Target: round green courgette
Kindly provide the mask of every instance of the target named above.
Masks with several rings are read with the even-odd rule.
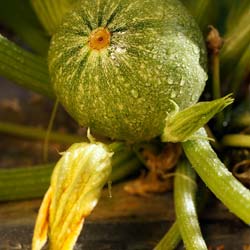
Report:
[[[166,118],[173,111],[177,104],[181,110],[197,102],[203,90],[207,78],[206,69],[206,52],[202,36],[196,23],[178,0],[82,0],[74,10],[67,14],[58,30],[52,38],[49,54],[49,68],[54,89],[59,100],[68,112],[80,125],[87,126],[93,131],[111,138],[131,142],[145,141],[162,134]]]

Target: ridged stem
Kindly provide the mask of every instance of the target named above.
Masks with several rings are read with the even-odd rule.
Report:
[[[175,221],[171,227],[161,240],[154,249],[155,250],[172,250],[176,249],[176,248],[181,241],[182,239],[178,225],[177,221]],[[206,185],[202,185],[198,187],[200,188],[197,192],[196,198],[197,210],[199,214],[204,208],[208,199],[209,195],[208,189],[204,186]],[[188,192],[192,192],[194,191],[187,186],[186,187],[186,191],[182,194],[185,195],[187,191]]]
[[[55,97],[50,83],[48,70],[46,61],[43,57],[36,56],[31,53],[24,50],[0,35],[0,75],[12,80],[16,83],[21,86],[29,89],[46,96],[51,97]]]
[[[47,165],[42,165],[30,167],[25,167],[9,169],[0,169],[0,201],[6,201],[26,199],[42,197],[45,193],[49,186],[51,174],[55,165],[56,164],[45,164]]]
[[[0,169],[0,201],[23,200],[23,199],[38,198],[42,197],[44,195],[50,184],[50,178],[55,165],[55,163],[51,164],[39,165],[31,167],[23,167],[7,169]],[[112,159],[112,167],[111,180],[113,183],[119,181],[124,178],[136,172],[140,168],[141,164],[139,160],[135,156],[135,154],[130,151],[120,151],[115,153]]]
[[[229,210],[239,217],[243,221],[248,224],[250,223],[250,191],[241,184],[232,174],[219,159],[218,157],[211,147],[209,143],[206,139],[197,139],[195,140],[191,140],[182,143],[185,153],[194,168],[198,174],[211,191],[229,208]],[[195,135],[203,137],[207,134],[204,129],[200,129]]]
[[[182,239],[180,233],[179,229],[178,224],[179,223],[175,222],[174,223],[169,230],[157,245],[154,249],[155,250],[173,250],[177,247],[181,240]]]
[[[197,185],[195,180],[196,176],[195,173],[187,161],[182,161],[178,165],[174,182],[174,192],[175,210],[176,214],[177,222],[179,226],[180,233],[184,242],[185,248],[188,250],[207,250],[207,247],[201,233],[198,220],[195,202],[195,197],[197,189]]]
[[[222,139],[222,142],[221,142],[223,146],[233,147],[237,147],[250,148],[250,135],[238,134],[227,134],[229,135],[225,135]]]
[[[25,125],[19,125],[7,122],[1,122],[0,120],[0,133],[4,133],[10,135],[23,137],[31,139],[37,139],[44,140],[44,139],[46,135],[46,130],[40,128],[24,126]],[[69,144],[72,144],[76,142],[81,142],[86,141],[86,138],[80,136],[68,134],[64,134],[56,132],[51,132],[50,136],[50,140],[53,141]]]

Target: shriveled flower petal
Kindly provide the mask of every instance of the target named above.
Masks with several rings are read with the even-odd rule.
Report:
[[[52,175],[50,189],[45,197],[39,212],[33,240],[33,250],[40,250],[45,243],[44,230],[41,228],[48,224],[49,244],[50,250],[73,249],[73,248],[82,228],[84,220],[91,212],[96,205],[98,201],[102,188],[109,178],[111,171],[111,160],[112,154],[104,144],[100,143],[78,143],[71,146],[63,155],[57,164]],[[51,196],[51,202],[49,202],[49,196]]]

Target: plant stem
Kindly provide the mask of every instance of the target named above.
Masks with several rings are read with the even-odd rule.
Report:
[[[44,140],[44,139],[46,135],[46,130],[40,128],[24,126],[25,125],[18,125],[11,123],[5,122],[1,122],[0,120],[0,132],[3,133],[9,134],[15,136],[25,137],[31,139],[37,139]],[[85,138],[80,136],[69,134],[64,134],[56,132],[51,132],[50,136],[50,140],[63,143],[70,144],[77,142],[82,142],[88,140]]]
[[[46,61],[43,57],[36,56],[31,53],[24,50],[0,35],[0,75],[12,80],[21,86],[29,89],[49,97],[54,97],[52,86],[50,84],[49,75]]]
[[[139,169],[142,165],[139,159],[133,154],[129,156],[131,157],[127,159],[119,164],[117,164],[113,163],[113,159],[112,162],[113,166],[111,176],[110,178],[113,183],[117,182],[125,178],[138,171]]]
[[[49,45],[49,41],[48,37],[45,32],[42,28],[34,12],[33,11],[29,0],[19,1],[21,0],[10,0],[6,1],[1,1],[0,6],[0,20],[2,24],[9,28],[27,45],[35,52],[43,56],[47,56]]]
[[[201,178],[209,188],[229,209],[229,210],[235,214],[246,223],[249,224],[250,222],[250,191],[241,184],[232,174],[219,159],[218,157],[211,147],[209,143],[206,139],[197,139],[195,140],[190,140],[182,143],[185,153],[194,168]],[[206,136],[206,133],[204,129],[200,129],[196,134],[198,136]]]
[[[233,147],[237,147],[250,148],[250,135],[238,134],[228,134],[230,135],[225,135],[222,139],[222,143],[224,146]]]
[[[56,99],[56,101],[53,107],[53,108],[49,122],[48,127],[46,131],[46,134],[44,140],[43,154],[43,158],[44,162],[47,162],[48,158],[48,151],[49,141],[52,130],[53,125],[55,118],[59,103],[58,99]]]
[[[28,199],[42,197],[45,193],[49,186],[51,174],[55,165],[56,164],[48,164],[44,165],[40,165],[32,167],[25,167],[10,169],[0,169],[0,201],[6,201],[15,200]]]
[[[175,210],[180,232],[185,246],[187,250],[207,250],[207,247],[203,239],[200,229],[197,215],[195,202],[195,198],[197,187],[195,180],[196,175],[190,165],[187,161],[183,161],[178,165],[174,182],[174,190]]]
[[[157,245],[154,249],[155,250],[173,250],[177,247],[181,240],[181,237],[179,229],[178,224],[179,223],[175,222],[174,223],[169,230]]]
[[[25,199],[38,198],[42,197],[44,195],[50,184],[50,178],[55,165],[55,163],[50,164],[40,165],[30,167],[23,167],[7,169],[0,169],[0,201],[21,200]],[[111,182],[117,182],[126,177],[134,173],[141,167],[141,163],[135,156],[135,154],[128,150],[126,151],[120,151],[114,154],[112,161],[112,165]]]
[[[221,97],[220,82],[220,60],[218,52],[217,54],[212,54],[212,67],[213,85],[213,99],[217,99]]]
[[[176,249],[176,248],[181,241],[182,240],[181,235],[179,230],[177,221],[174,222],[174,223],[168,231],[154,249],[155,250],[172,250]],[[197,210],[199,214],[204,208],[207,202],[209,195],[208,189],[204,186],[206,185],[201,185],[200,187],[199,185],[199,190],[197,191],[196,198]],[[186,194],[186,192],[191,191],[192,191],[192,189],[188,189],[182,194]],[[187,188],[189,188],[188,185]]]

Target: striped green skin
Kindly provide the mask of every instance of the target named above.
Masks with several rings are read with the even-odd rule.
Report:
[[[193,19],[178,0],[84,0],[71,12],[65,18],[57,33],[53,36],[49,53],[49,67],[54,90],[60,101],[72,117],[82,125],[90,127],[92,131],[116,139],[134,142],[149,140],[161,134],[164,127],[165,119],[174,108],[173,101],[179,106],[181,110],[197,102],[199,97],[202,92],[207,78],[206,72],[206,52],[201,33]],[[106,27],[111,33],[111,42],[109,46],[99,51],[89,48],[88,41],[91,31],[99,27]]]

